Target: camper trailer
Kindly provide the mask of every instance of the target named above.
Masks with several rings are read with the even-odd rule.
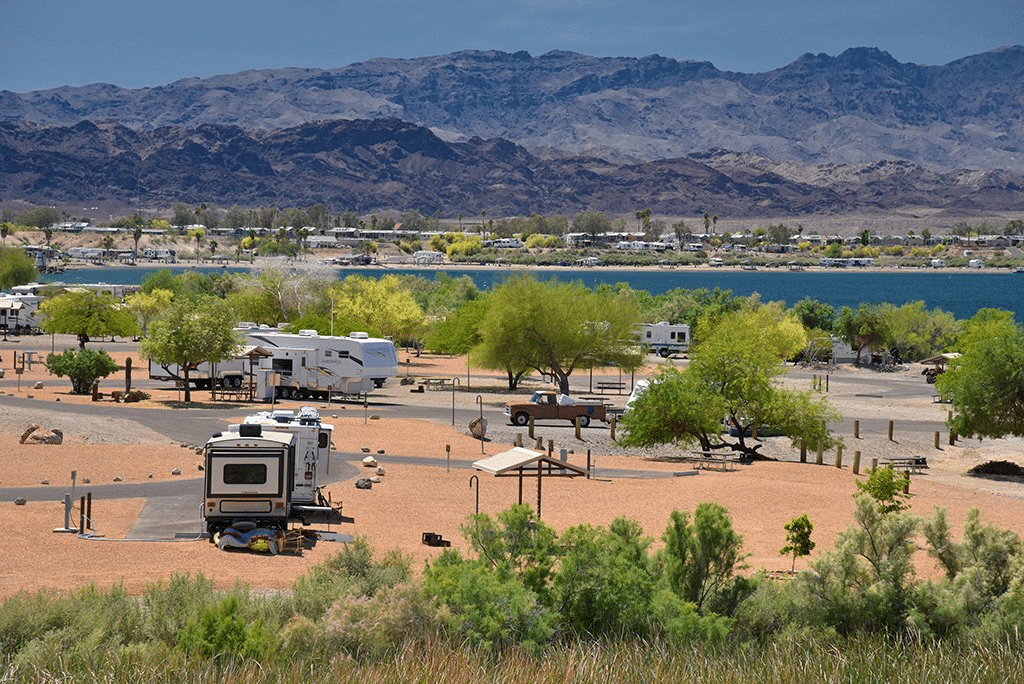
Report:
[[[667,322],[661,322],[654,324],[645,324],[640,326],[641,343],[647,347],[651,353],[655,353],[665,358],[675,353],[684,353],[688,351],[690,343],[690,327],[686,324],[671,324]]]
[[[321,423],[319,413],[313,407],[303,407],[298,411],[281,411],[263,412],[248,416],[240,424],[230,425],[226,432],[213,434],[205,446],[205,488],[203,514],[211,539],[224,530],[245,523],[250,527],[284,530],[290,524],[334,524],[354,521],[342,515],[340,503],[337,507],[322,496],[320,483],[329,472],[332,426]]]
[[[387,379],[397,374],[398,360],[393,341],[377,338],[371,338],[364,332],[354,332],[347,336],[321,336],[314,330],[302,330],[296,335],[273,330],[251,329],[245,332],[246,344],[259,346],[271,355],[262,359],[256,377],[257,399],[288,398],[294,399],[313,398],[328,398],[333,394],[358,395],[383,386]]]
[[[39,322],[37,318],[38,308],[42,298],[34,294],[16,294],[0,293],[0,330],[4,335],[11,334],[24,334],[39,331]]]

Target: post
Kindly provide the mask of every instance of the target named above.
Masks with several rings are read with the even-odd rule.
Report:
[[[873,457],[871,463],[871,471],[874,472],[878,467],[878,461],[877,457]]]
[[[481,454],[485,453],[484,445],[486,432],[485,432],[483,412],[483,402],[482,395],[477,395],[477,401],[479,408],[479,413],[481,433],[480,438]]]
[[[450,444],[446,444],[446,472],[450,472],[450,458],[451,446]]]
[[[515,447],[522,447],[523,443],[522,437],[522,433],[516,433],[514,438],[513,445]]]
[[[534,432],[535,424],[534,417],[530,415],[528,422],[528,435],[532,440],[535,436]]]
[[[574,427],[575,437],[576,441],[581,439],[581,427],[580,422],[581,418],[577,415],[573,422],[574,422]]]
[[[452,410],[452,416],[451,423],[454,427],[455,423],[455,389],[457,384],[459,384],[459,378],[455,377],[451,378]]]
[[[888,424],[888,440],[893,442],[894,425],[894,421],[889,419]]]
[[[957,437],[956,433],[951,430],[949,434],[949,443],[951,446],[955,445]]]
[[[85,496],[80,496],[80,518],[79,533],[84,532],[86,528]]]
[[[843,446],[837,446],[836,452],[835,467],[842,469],[842,464]]]
[[[825,376],[825,392],[828,393],[829,391],[829,377],[830,377],[827,373]]]
[[[859,474],[861,453],[859,450],[855,450],[854,454],[853,467],[853,471],[854,475]]]
[[[613,442],[615,440],[616,436],[617,414],[612,414],[610,424],[610,436]]]
[[[859,431],[860,433],[859,427],[860,429],[860,421],[858,420],[854,420],[854,436],[855,440],[860,438]]]
[[[536,436],[534,450],[539,451],[543,450],[543,438],[539,436],[537,438]]]
[[[548,441],[547,452],[548,458],[551,458],[553,454],[553,439],[549,439]]]
[[[587,451],[587,479],[590,479],[592,475],[591,468],[592,468],[591,461],[591,451],[589,448]]]
[[[903,491],[904,494],[910,494],[910,481],[911,477],[908,469],[905,474],[905,479]]]
[[[131,357],[127,357],[125,364],[125,392],[127,393],[131,391],[132,377],[132,361]]]
[[[477,475],[472,475],[469,480],[469,487],[472,489],[475,481],[476,487],[476,494],[475,513],[479,514],[479,479]]]
[[[936,449],[940,449],[940,432],[935,430],[934,435],[934,448]]]

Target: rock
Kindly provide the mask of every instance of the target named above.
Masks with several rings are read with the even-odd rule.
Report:
[[[83,478],[82,483],[85,484],[91,484],[91,479],[89,478]]]
[[[37,381],[34,385],[34,389],[36,390],[40,390],[44,389],[44,385],[42,381]]]
[[[20,438],[20,443],[25,444],[31,434],[42,427],[37,424],[31,424],[22,434]]]
[[[153,473],[149,473],[148,475],[148,479],[152,479],[154,478],[154,474]]]
[[[378,464],[376,459],[372,456],[366,456],[362,461],[364,467],[376,467]]]
[[[385,454],[385,450],[383,449],[378,449],[377,452],[378,455],[383,455]]]
[[[355,487],[359,489],[372,489],[373,484],[371,480],[367,478],[361,478],[355,482]]]
[[[45,479],[40,482],[41,485],[49,485],[50,483],[48,479]]]
[[[181,475],[182,472],[180,468],[176,467],[172,469],[171,474],[177,476],[177,475]]]
[[[369,420],[373,421],[374,420],[380,420],[380,416],[378,415],[371,415],[369,418]]]
[[[202,447],[196,447],[194,450],[196,454],[202,454],[204,450]]]
[[[14,500],[14,504],[19,506],[23,506],[27,504],[27,500],[24,498],[19,497]]]
[[[381,478],[378,476],[373,476],[369,478],[370,482],[377,484],[381,482]]]
[[[26,396],[27,399],[34,399],[34,395],[31,393],[27,393]]]
[[[368,453],[371,451],[370,447],[363,446],[362,448],[361,446],[361,452],[364,453]]]
[[[113,482],[122,482],[123,480],[123,478],[119,476],[115,476],[113,479]]]
[[[376,474],[379,476],[384,476],[385,474],[385,468],[382,466],[378,466],[376,470]]]

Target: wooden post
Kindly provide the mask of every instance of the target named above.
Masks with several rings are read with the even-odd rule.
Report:
[[[952,431],[950,431],[949,436],[949,442],[950,446],[955,445],[957,437],[956,433]]]
[[[612,441],[614,441],[616,437],[617,415],[616,413],[611,416],[610,427],[610,436]]]
[[[842,461],[843,447],[838,445],[836,451],[835,468],[842,468]]]
[[[873,472],[877,469],[878,465],[878,461],[877,457],[873,457],[871,463],[871,471]]]
[[[540,451],[543,450],[543,438],[538,436],[535,440],[535,445],[534,450]]]
[[[551,458],[553,454],[553,439],[549,439],[548,442],[547,452],[548,458]]]
[[[904,494],[910,494],[910,480],[911,479],[909,469],[905,474],[905,481],[903,490]]]
[[[889,419],[888,424],[888,440],[893,442],[894,425],[894,421]]]
[[[127,393],[131,391],[132,377],[132,361],[131,357],[127,357],[125,364],[125,392]]]
[[[934,448],[936,449],[940,449],[940,432],[935,430],[934,435]]]
[[[819,444],[816,455],[816,465],[823,465],[823,445]]]
[[[860,433],[859,427],[860,429],[860,421],[858,420],[854,420],[854,438],[858,439],[860,438],[859,431]]]
[[[581,437],[581,424],[580,426],[581,417],[577,416],[574,420],[574,425],[575,439],[580,441]]]
[[[522,447],[523,444],[522,433],[516,433],[513,444],[514,447]]]
[[[853,471],[854,475],[859,474],[861,453],[859,450],[855,450],[854,454],[853,467]]]
[[[528,423],[528,435],[532,440],[535,436],[535,432],[534,427],[535,429],[534,417],[530,416]]]

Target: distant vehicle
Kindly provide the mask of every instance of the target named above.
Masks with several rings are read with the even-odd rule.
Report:
[[[689,324],[671,324],[667,322],[660,322],[655,324],[645,324],[640,326],[641,343],[645,345],[651,353],[655,353],[665,358],[675,353],[684,353],[688,351],[691,339]]]
[[[608,423],[607,406],[600,402],[585,402],[566,395],[561,395],[553,391],[538,391],[533,394],[528,402],[507,403],[504,413],[514,425],[523,426],[528,424],[531,418],[535,420],[567,420],[575,425],[578,417],[580,427],[588,427],[594,418]]]

